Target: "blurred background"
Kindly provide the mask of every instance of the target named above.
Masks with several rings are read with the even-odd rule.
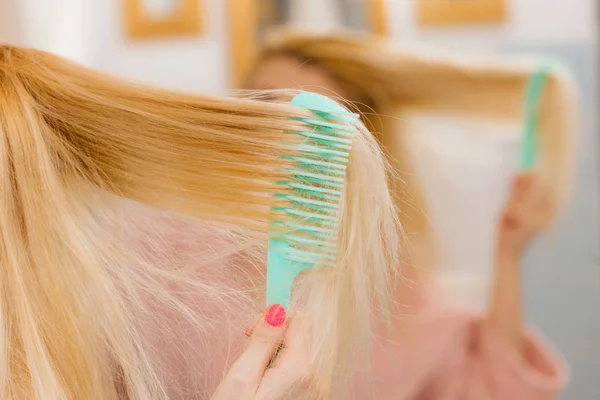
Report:
[[[600,289],[598,209],[598,79],[599,7],[595,0],[172,0],[0,0],[0,41],[43,49],[110,73],[163,86],[208,94],[224,94],[239,83],[262,37],[271,26],[286,23],[307,30],[335,30],[343,28],[372,31],[405,46],[435,46],[451,53],[549,54],[560,57],[571,69],[577,80],[583,114],[584,134],[579,143],[577,179],[572,203],[556,228],[538,241],[528,256],[525,269],[527,317],[558,346],[572,366],[573,380],[565,395],[566,399],[600,399]],[[444,240],[441,278],[450,295],[478,306],[486,305],[491,267],[492,238],[497,212],[505,200],[507,183],[515,169],[519,127],[469,125],[424,118],[413,122],[422,134],[414,150],[421,155],[418,167],[432,205],[431,218]],[[436,156],[433,164],[426,155]],[[465,3],[482,3],[464,7]]]

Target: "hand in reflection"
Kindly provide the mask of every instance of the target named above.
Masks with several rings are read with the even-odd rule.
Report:
[[[519,259],[532,238],[544,227],[548,224],[553,214],[554,205],[549,192],[541,183],[538,177],[531,173],[526,173],[516,176],[511,185],[511,192],[507,203],[503,210],[499,224],[499,250]]]

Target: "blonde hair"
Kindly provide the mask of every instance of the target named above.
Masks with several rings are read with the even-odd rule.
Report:
[[[434,111],[440,113],[461,114],[471,117],[490,117],[517,121],[522,118],[526,88],[531,75],[539,65],[533,62],[520,63],[513,60],[485,61],[456,57],[442,57],[439,52],[406,50],[379,37],[363,33],[357,34],[347,33],[332,35],[274,32],[267,40],[257,61],[279,56],[295,57],[303,65],[312,65],[326,72],[343,91],[346,98],[356,104],[366,125],[380,140],[401,183],[392,183],[402,222],[407,231],[428,234],[429,226],[422,191],[406,147],[402,124],[403,113],[414,111]],[[556,203],[557,212],[568,194],[574,166],[574,139],[578,132],[574,86],[568,73],[560,68],[551,68],[544,87],[540,110],[539,143],[540,147],[538,173],[542,175]]]
[[[281,205],[276,181],[289,178],[284,155],[293,153],[299,138],[288,132],[307,128],[295,119],[308,113],[285,104],[186,95],[120,81],[40,51],[0,45],[0,298],[0,397],[7,399],[127,399],[142,400],[207,396],[226,366],[210,356],[222,350],[230,358],[231,345],[264,303],[264,279],[252,277],[251,269],[264,270],[264,245],[272,207]],[[332,381],[347,376],[341,359],[368,346],[372,315],[386,313],[398,264],[399,225],[387,186],[384,157],[364,127],[359,127],[352,151],[341,209],[338,262],[335,268],[314,268],[302,277],[295,295],[312,324],[310,398],[327,398]],[[198,365],[204,365],[213,375],[196,373]],[[176,356],[165,355],[165,344],[176,349]],[[220,338],[218,349],[212,349],[210,339]]]

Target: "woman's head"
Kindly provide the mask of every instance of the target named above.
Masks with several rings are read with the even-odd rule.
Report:
[[[311,91],[345,99],[354,103],[354,107],[363,107],[367,115],[369,110],[380,115],[389,101],[394,101],[396,86],[395,77],[390,70],[391,65],[382,62],[381,56],[386,43],[371,35],[296,35],[274,34],[267,41],[258,58],[256,64],[246,80],[245,87],[251,89],[259,89],[272,88],[276,89],[293,88]]]
[[[246,83],[246,88],[253,90],[285,89],[296,88],[321,94],[331,96],[338,96],[344,98],[348,98],[348,96],[336,80],[324,69],[307,61],[293,55],[281,54],[262,59]]]

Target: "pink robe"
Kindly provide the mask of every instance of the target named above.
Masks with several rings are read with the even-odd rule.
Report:
[[[375,374],[375,392],[366,385],[354,395],[354,399],[403,400],[547,400],[557,398],[567,382],[567,373],[565,364],[556,349],[539,335],[529,330],[523,333],[523,354],[519,354],[489,327],[483,315],[430,299],[426,305],[412,317],[408,327],[395,337],[392,343],[385,343],[383,339],[377,340],[374,348]]]

